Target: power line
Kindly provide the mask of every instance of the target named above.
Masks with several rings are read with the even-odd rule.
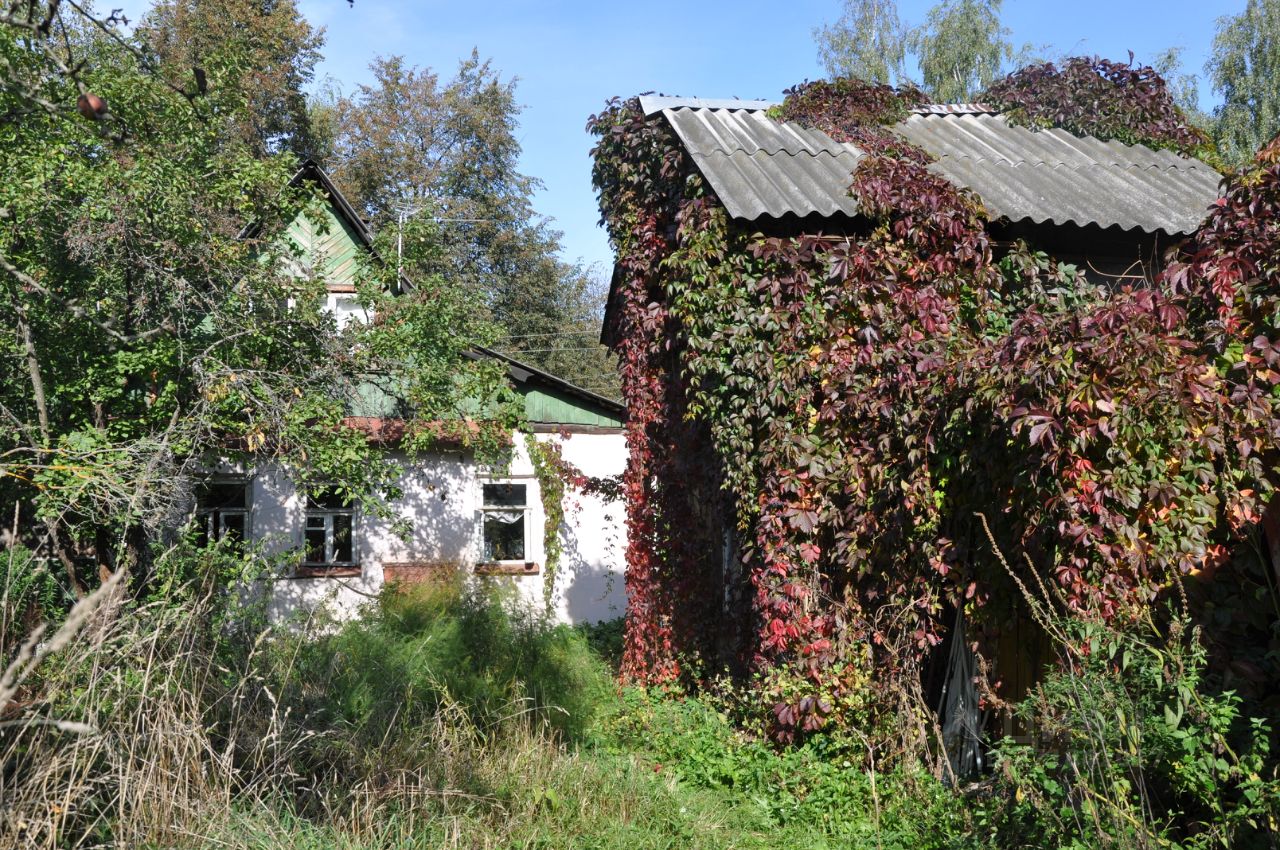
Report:
[[[503,335],[501,339],[525,339],[551,337],[587,335],[596,335],[600,332],[597,330],[586,330],[582,331],[561,331],[529,334],[513,335]]]
[[[498,352],[509,356],[513,356],[529,354],[539,354],[569,352],[577,352],[596,351],[600,350],[600,346],[593,346],[589,347],[563,348],[530,349],[526,349],[503,351]]]

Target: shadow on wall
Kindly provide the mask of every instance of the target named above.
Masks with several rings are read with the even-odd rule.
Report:
[[[403,495],[390,505],[394,513],[412,523],[408,542],[398,539],[387,521],[365,522],[368,537],[366,550],[361,557],[377,562],[400,561],[465,561],[469,555],[475,530],[475,506],[473,502],[474,472],[469,462],[460,456],[445,455],[406,463],[400,482]]]
[[[625,614],[626,600],[623,571],[607,562],[621,561],[614,556],[617,549],[617,541],[607,541],[606,558],[590,561],[583,557],[580,537],[574,524],[567,523],[561,528],[565,544],[557,582],[557,595],[562,598],[568,621],[575,624],[614,619]]]
[[[366,607],[376,603],[380,584],[362,576],[340,577],[293,578],[276,578],[263,580],[260,584],[262,592],[269,593],[268,614],[271,621],[296,626],[332,625],[336,621],[358,617]]]

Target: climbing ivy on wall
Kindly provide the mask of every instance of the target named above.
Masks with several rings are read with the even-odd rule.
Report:
[[[538,440],[532,429],[524,432],[525,446],[539,486],[540,500],[543,510],[543,534],[544,574],[543,593],[546,615],[553,616],[555,589],[564,548],[560,535],[563,528],[567,512],[572,506],[566,500],[571,490],[580,496],[595,496],[606,502],[617,501],[620,493],[620,483],[613,477],[588,476],[564,457],[562,444],[554,439]],[[570,433],[562,431],[559,436],[560,440],[569,439]]]
[[[539,441],[531,431],[525,434],[525,445],[539,486],[540,498],[543,509],[543,535],[544,573],[543,592],[545,609],[549,617],[552,613],[556,580],[563,549],[560,534],[565,517],[566,474],[563,470],[564,463],[558,444]]]
[[[774,735],[782,741],[850,718],[841,709],[871,681],[882,714],[920,708],[920,662],[943,637],[947,606],[966,606],[979,628],[1015,591],[973,522],[977,510],[993,518],[997,542],[1052,579],[1069,607],[1121,623],[1187,575],[1222,561],[1259,516],[1275,487],[1276,385],[1280,380],[1274,213],[1280,213],[1280,173],[1274,152],[1263,152],[1256,173],[1236,179],[1190,247],[1156,280],[1125,286],[1102,285],[1028,244],[994,251],[981,203],[928,170],[929,156],[885,129],[920,101],[918,93],[840,79],[792,88],[775,117],[810,125],[866,151],[849,186],[869,222],[857,232],[761,234],[729,218],[661,116],[645,117],[637,100],[614,101],[588,124],[597,137],[593,177],[619,262],[611,332],[628,407],[628,600],[623,676],[647,683],[692,679],[723,668],[764,672],[775,685],[760,690]],[[1185,150],[1191,141],[1159,78],[1118,63],[1068,60],[1069,74],[1015,75],[994,88],[1035,118],[1079,130],[1119,116],[1164,115],[1141,126],[1142,140]],[[1062,85],[1086,85],[1092,98],[1061,99]]]

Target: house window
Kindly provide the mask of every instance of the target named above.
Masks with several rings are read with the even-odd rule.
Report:
[[[245,538],[248,531],[248,482],[241,480],[215,480],[206,483],[197,491],[196,502],[197,545],[204,547],[213,542],[227,540],[236,548]]]
[[[361,306],[356,295],[330,292],[326,299],[326,308],[335,318],[338,329],[344,328],[353,321],[368,322],[369,318],[368,312]]]
[[[523,562],[527,560],[528,504],[526,484],[494,482],[482,484],[482,502],[480,514],[482,553],[482,561],[488,563],[511,561]]]
[[[350,567],[355,565],[353,543],[354,507],[349,498],[344,496],[335,488],[325,488],[308,497],[304,533],[304,567]]]

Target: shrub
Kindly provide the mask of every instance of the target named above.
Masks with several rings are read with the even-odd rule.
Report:
[[[673,775],[688,785],[729,795],[739,806],[751,808],[773,832],[779,847],[804,837],[836,839],[841,846],[891,848],[957,848],[976,846],[966,801],[926,774],[898,769],[888,773],[864,770],[865,750],[862,743],[840,734],[810,736],[803,745],[778,750],[763,737],[746,734],[731,722],[728,705],[716,705],[712,696],[686,697],[667,692],[630,688],[623,691],[623,710],[612,720],[616,744],[625,752],[643,751],[657,773]]]
[[[1232,692],[1213,693],[1203,686],[1207,658],[1196,629],[1181,615],[1160,626],[1150,619],[1124,629],[1082,616],[1056,616],[1049,631],[1058,641],[1062,661],[1018,708],[1018,713],[1037,736],[1039,748],[1007,740],[998,747],[999,782],[1008,795],[993,814],[996,827],[1008,837],[1034,834],[1067,847],[1263,847],[1280,822],[1280,782],[1270,752],[1269,730],[1262,719],[1242,716],[1240,698]]]
[[[59,618],[69,608],[73,598],[62,587],[45,562],[24,547],[15,545],[0,553],[0,596],[3,600],[0,610],[0,657],[9,657],[15,652],[23,637],[40,622]]]
[[[514,710],[554,730],[563,740],[578,740],[588,733],[594,717],[614,689],[605,666],[594,657],[582,635],[569,627],[553,625],[539,613],[520,607],[490,585],[465,590],[460,584],[434,584],[387,591],[362,620],[347,624],[332,635],[306,634],[277,648],[277,656],[289,660],[279,671],[281,688],[319,725],[338,724],[350,731],[353,745],[376,744],[391,732],[425,722],[446,704],[455,704],[482,730],[496,726]]]
[[[580,624],[574,627],[586,638],[588,644],[594,652],[609,664],[615,671],[620,668],[624,647],[625,618],[618,618],[592,623]]]

